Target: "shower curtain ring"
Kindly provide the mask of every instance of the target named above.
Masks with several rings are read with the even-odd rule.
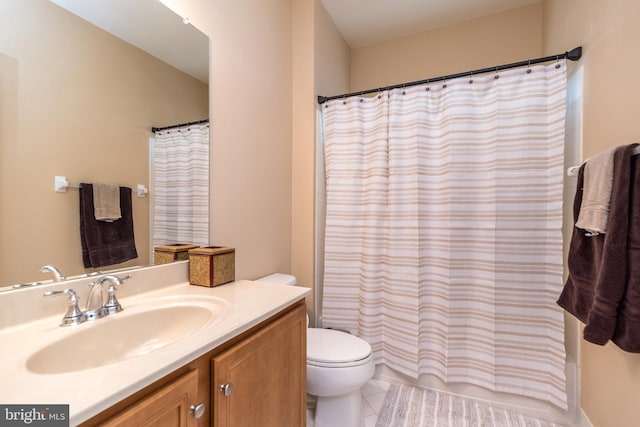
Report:
[[[430,91],[429,83],[430,81],[431,80],[427,79],[426,84],[425,91]]]
[[[498,67],[496,66],[495,70],[495,74],[494,79],[499,79],[500,77],[498,73]]]
[[[474,80],[473,79],[473,71],[470,71],[470,78],[468,82],[470,84],[472,84]]]
[[[531,65],[531,60],[529,60],[528,63],[528,68],[526,72],[528,74],[530,74],[532,71],[530,67]]]
[[[442,87],[443,89],[447,87],[447,76],[445,76],[443,77],[444,83]]]

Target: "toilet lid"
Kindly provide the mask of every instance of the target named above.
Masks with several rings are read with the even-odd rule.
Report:
[[[371,354],[371,346],[364,340],[348,333],[329,329],[307,328],[307,361],[312,364],[316,363],[324,365],[329,364],[342,364],[355,362],[367,359]]]

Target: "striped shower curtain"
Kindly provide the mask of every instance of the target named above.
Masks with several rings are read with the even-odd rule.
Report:
[[[564,62],[539,66],[383,92],[371,98],[354,97],[326,102],[322,105],[326,166],[326,211],[325,262],[322,326],[346,328],[371,343],[376,361],[413,378],[429,373],[448,383],[460,382],[544,400],[566,409],[564,361],[563,313],[555,303],[562,286],[563,263],[561,231],[566,70]]]
[[[207,246],[209,241],[209,123],[202,123],[168,130],[156,131],[152,146],[152,168],[153,214],[152,246],[176,243],[183,243]]]

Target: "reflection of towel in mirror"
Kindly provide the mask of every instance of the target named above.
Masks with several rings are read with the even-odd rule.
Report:
[[[93,195],[94,211],[96,220],[112,222],[121,218],[122,219],[120,203],[120,187],[113,184],[105,184],[93,183]]]
[[[82,183],[79,191],[80,197],[80,226],[83,261],[85,268],[106,266],[121,263],[131,259],[137,258],[134,236],[132,210],[131,189],[126,187],[119,187],[120,201],[120,206],[122,218],[112,222],[97,221],[94,214],[93,185]]]

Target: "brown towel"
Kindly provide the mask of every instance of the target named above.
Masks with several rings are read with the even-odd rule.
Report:
[[[569,275],[557,303],[583,323],[586,323],[589,312],[593,303],[595,282],[594,277],[598,276],[602,249],[605,235],[599,235],[589,238],[585,237],[585,231],[578,228],[574,225],[570,245],[567,264],[568,265]],[[577,221],[582,200],[585,163],[579,167],[573,209],[573,220]]]
[[[121,219],[111,222],[97,221],[94,214],[93,186],[84,182],[79,190],[80,198],[80,222],[81,240],[83,261],[85,268],[106,266],[121,263],[131,259],[137,258],[134,236],[132,210],[131,189],[126,187],[120,187],[120,206],[122,215]]]
[[[557,303],[585,324],[584,339],[593,343],[603,345],[614,337],[619,319],[619,311],[627,290],[628,264],[627,238],[629,229],[631,190],[630,178],[636,161],[633,151],[637,144],[620,147],[614,153],[614,174],[609,217],[606,234],[590,237],[586,236],[584,230],[574,227],[568,258],[569,276]],[[574,203],[574,221],[577,221],[583,196],[584,164],[579,171],[577,188]]]
[[[618,311],[615,334],[612,341],[622,349],[629,352],[640,353],[640,172],[638,168],[638,158],[636,154],[631,161],[631,180],[630,191],[631,197],[630,206],[627,251],[627,283],[626,290]]]

